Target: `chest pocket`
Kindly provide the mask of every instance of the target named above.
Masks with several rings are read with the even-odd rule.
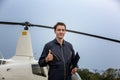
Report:
[[[65,52],[66,50],[65,54],[67,55],[67,60],[71,60],[72,56],[72,51],[69,46],[64,47],[66,48]]]
[[[61,60],[61,56],[60,56],[58,48],[54,47],[51,47],[50,50],[51,50],[51,54],[53,54],[54,60],[60,61]]]

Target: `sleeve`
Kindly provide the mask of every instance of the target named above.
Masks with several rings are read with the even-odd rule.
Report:
[[[75,65],[74,62],[75,64],[76,55],[72,45],[71,46],[72,54],[72,58],[71,63],[72,69],[79,66],[78,65],[77,62]]]
[[[47,44],[46,44],[43,49],[42,53],[38,61],[39,66],[42,67],[47,66],[48,63],[46,63],[45,58],[47,57],[49,49]]]

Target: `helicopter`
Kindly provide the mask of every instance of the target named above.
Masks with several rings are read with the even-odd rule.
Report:
[[[26,27],[23,28],[25,29],[21,31],[19,36],[15,54],[12,58],[8,59],[4,59],[4,57],[0,54],[0,80],[48,80],[48,76],[47,73],[48,75],[49,66],[44,67],[40,67],[37,60],[34,59],[32,47],[31,39],[29,31],[29,28],[27,28],[31,26],[35,26],[39,27],[40,26],[44,28],[48,28],[53,29],[53,28],[48,26],[38,25],[31,24],[28,22],[23,23],[9,22],[1,22],[0,20],[0,24],[16,25],[21,25]],[[72,75],[72,80],[81,80],[81,77],[77,74],[79,73],[74,73],[76,74]]]

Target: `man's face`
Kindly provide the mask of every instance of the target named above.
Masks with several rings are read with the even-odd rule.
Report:
[[[65,26],[59,25],[58,25],[55,31],[56,37],[59,39],[63,39],[64,36],[66,32]]]

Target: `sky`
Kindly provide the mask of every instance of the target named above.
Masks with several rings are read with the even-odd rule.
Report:
[[[120,40],[120,21],[120,0],[0,0],[0,21],[23,22],[28,21],[33,24],[36,24],[49,26],[53,27],[57,22],[63,22],[67,25],[67,29],[83,32],[91,34],[98,35],[106,37],[115,39]],[[116,43],[111,41],[104,40],[83,35],[67,32],[65,36],[65,40],[71,42],[74,48],[75,52],[78,52],[80,56],[79,64],[79,68],[87,68],[92,70],[96,69],[100,70],[104,70],[110,68],[120,68],[120,62],[119,64],[120,58],[120,43]],[[18,37],[20,31],[23,30],[23,26],[17,25],[4,25],[0,24],[0,53],[6,58],[11,58],[15,53]],[[31,36],[33,51],[36,60],[37,59],[38,59],[41,54],[44,45],[55,38],[55,35],[53,31],[54,30],[35,27],[30,27],[29,29]]]

